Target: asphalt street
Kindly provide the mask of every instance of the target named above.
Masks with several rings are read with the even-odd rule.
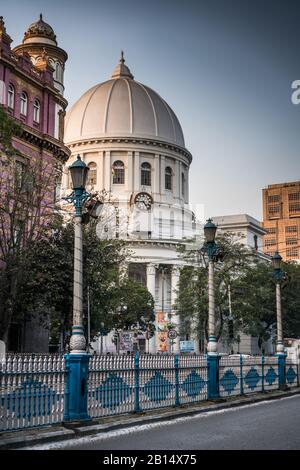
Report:
[[[91,436],[75,440],[48,445],[48,448],[58,449],[83,450],[176,450],[182,449],[207,450],[290,450],[300,449],[300,395],[292,397],[270,401],[202,414],[191,417],[179,418],[165,422],[136,426],[132,428],[113,431],[97,436]],[[39,448],[46,448],[46,445]]]

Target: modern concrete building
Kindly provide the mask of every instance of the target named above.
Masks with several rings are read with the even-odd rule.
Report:
[[[267,233],[262,226],[262,223],[248,214],[236,214],[232,215],[219,216],[213,217],[213,221],[217,226],[219,230],[226,232],[234,233],[241,242],[250,247],[256,250],[257,252],[262,253],[263,249],[263,236]]]
[[[264,237],[264,252],[271,256],[278,250],[284,261],[295,261],[300,262],[300,181],[296,181],[288,183],[274,184],[268,186],[262,190],[263,200],[263,226],[267,233]]]

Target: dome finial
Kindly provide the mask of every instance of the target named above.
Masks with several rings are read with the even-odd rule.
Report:
[[[134,78],[129,69],[125,63],[124,55],[124,51],[122,49],[121,51],[121,56],[119,62],[115,68],[112,74],[111,78],[117,79],[118,78],[129,78],[133,79]]]
[[[40,13],[40,21],[43,21],[42,13]]]

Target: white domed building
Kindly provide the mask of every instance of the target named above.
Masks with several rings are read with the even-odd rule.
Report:
[[[155,299],[156,321],[156,334],[148,343],[141,335],[139,348],[148,352],[179,351],[179,335],[171,346],[167,338],[166,323],[171,321],[179,332],[179,317],[173,309],[176,298],[176,290],[179,274],[178,268],[182,263],[177,251],[177,246],[195,235],[200,230],[193,213],[189,208],[189,172],[192,156],[185,146],[183,133],[178,119],[168,104],[152,89],[136,81],[125,63],[122,52],[120,62],[114,70],[110,79],[91,88],[76,102],[67,114],[64,141],[72,152],[66,167],[72,164],[78,154],[89,167],[89,188],[98,191],[106,190],[111,193],[113,200],[118,202],[119,212],[117,218],[114,207],[106,207],[106,221],[102,218],[98,225],[100,238],[121,238],[127,240],[133,253],[129,266],[129,275],[145,284]],[[63,187],[69,191],[71,186],[67,170],[64,172]],[[114,351],[114,346],[108,337],[106,349]]]

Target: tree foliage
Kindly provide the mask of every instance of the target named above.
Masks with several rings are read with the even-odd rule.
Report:
[[[88,294],[89,293],[91,340],[103,329],[108,332],[116,328],[129,329],[139,323],[141,329],[146,329],[147,325],[153,320],[153,298],[146,288],[140,284],[127,278],[120,268],[125,262],[130,254],[124,242],[119,240],[99,240],[95,228],[96,222],[84,226],[83,235],[83,299],[84,321],[87,336]],[[50,322],[51,344],[59,344],[60,340],[65,344],[68,340],[71,332],[72,322],[73,279],[74,227],[72,221],[60,226],[50,238],[37,241],[28,260],[28,269],[31,275],[26,280],[20,292],[19,301],[26,309],[25,314],[30,317],[31,312],[39,312],[39,318],[46,328]]]
[[[54,194],[55,180],[60,171],[51,159],[41,155],[36,155],[29,159],[21,155],[13,146],[12,139],[14,134],[19,133],[19,126],[0,108],[0,244],[0,338],[6,340],[9,327],[12,321],[18,319],[21,313],[16,307],[18,292],[23,281],[27,274],[28,251],[35,241],[41,239],[52,230],[52,226],[54,219]]]
[[[208,265],[205,256],[200,252],[199,248],[182,252],[182,257],[187,265],[181,269],[176,308],[182,316],[181,333],[184,335],[191,335],[193,332],[199,338],[205,333],[206,340],[208,336]],[[253,252],[249,250],[246,246],[239,241],[237,236],[229,233],[223,233],[217,237],[216,242],[221,249],[224,255],[223,262],[219,261],[215,263],[215,277],[214,275],[217,339],[221,337],[228,339],[228,319],[230,315],[229,308],[229,290],[235,281],[252,261],[254,256]],[[238,320],[236,317],[235,322],[237,332]]]
[[[238,339],[240,333],[244,332],[258,338],[258,346],[276,334],[276,308],[275,285],[273,277],[271,264],[259,257],[256,252],[251,250],[240,242],[237,236],[227,233],[217,236],[216,242],[222,248],[225,255],[223,261],[215,263],[215,305],[216,309],[217,337],[228,343]],[[200,338],[204,331],[207,340],[208,304],[208,274],[207,264],[198,249],[182,253],[182,257],[188,263],[181,271],[177,302],[177,308],[183,320],[181,328],[184,335],[193,333]],[[285,337],[296,337],[300,335],[300,266],[294,263],[284,263],[282,269],[288,273],[289,281],[282,291],[283,329]],[[231,300],[231,315],[229,307],[229,295]]]

